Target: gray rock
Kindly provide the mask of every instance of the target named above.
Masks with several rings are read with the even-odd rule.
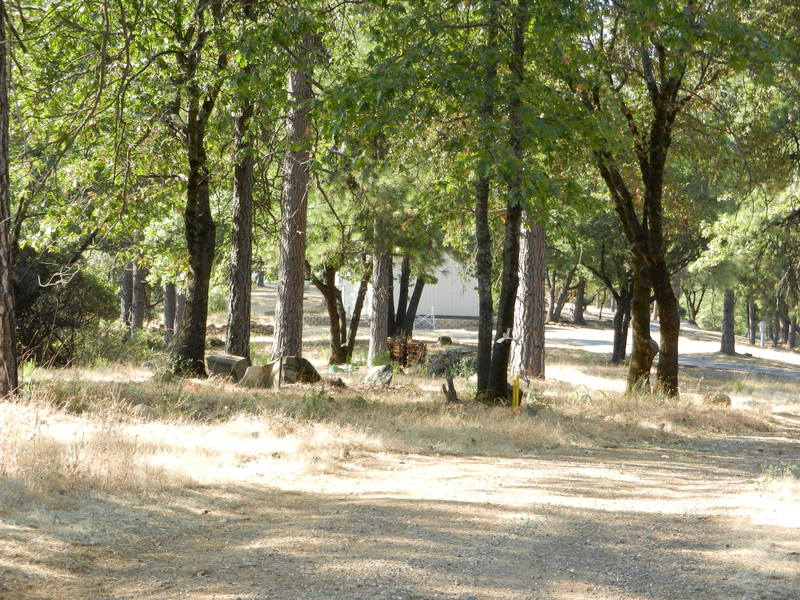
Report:
[[[220,347],[224,347],[225,343],[222,339],[215,337],[208,337],[206,343],[207,347],[211,347],[213,348]]]
[[[210,354],[206,356],[206,365],[210,375],[219,375],[230,376],[237,382],[243,378],[247,369],[251,364],[249,358],[226,354]]]
[[[277,360],[263,365],[254,365],[247,368],[244,375],[237,385],[249,388],[270,388],[274,387],[275,379],[277,375]]]
[[[331,387],[336,388],[345,388],[347,387],[344,381],[341,378],[338,377],[334,378],[325,378],[324,380],[325,384]]]
[[[475,357],[473,352],[463,346],[453,346],[444,350],[430,354],[427,359],[426,368],[427,375],[432,376],[441,376],[463,374],[455,371],[465,371],[471,368],[469,364],[459,365],[464,361]]]
[[[387,364],[388,365],[377,366],[369,368],[362,380],[363,385],[376,386],[384,387],[389,385],[393,378],[393,370],[391,365]]]
[[[321,381],[321,377],[311,363],[305,358],[293,356],[287,356],[283,358],[282,381],[286,383],[315,383]]]

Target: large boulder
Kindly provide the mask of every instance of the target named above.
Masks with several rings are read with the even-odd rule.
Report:
[[[295,356],[287,356],[283,358],[282,381],[286,383],[316,383],[321,381],[321,376],[313,366],[307,359]]]
[[[386,365],[370,367],[362,379],[362,383],[365,385],[379,387],[389,386],[393,378],[393,370],[391,365]]]
[[[206,365],[210,375],[217,375],[230,376],[237,382],[243,378],[247,369],[251,363],[249,358],[227,354],[210,354],[206,356]]]

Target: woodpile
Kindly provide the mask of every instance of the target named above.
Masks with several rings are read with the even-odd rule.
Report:
[[[427,347],[424,342],[398,337],[388,339],[387,347],[391,360],[402,366],[407,366],[411,367],[417,365],[425,359],[427,351]]]

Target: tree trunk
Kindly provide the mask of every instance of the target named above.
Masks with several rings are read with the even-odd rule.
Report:
[[[5,0],[0,0],[0,398],[14,394],[18,387],[16,323],[13,281],[13,258],[11,237],[10,204],[9,136],[8,69],[8,48],[6,34],[6,9]]]
[[[180,138],[184,146],[188,165],[184,219],[189,267],[186,295],[186,305],[177,342],[173,351],[175,372],[187,375],[204,377],[206,373],[204,360],[210,279],[216,247],[216,227],[211,213],[210,200],[208,159],[205,144],[206,128],[214,108],[220,87],[201,83],[198,72],[202,59],[202,50],[211,33],[210,29],[195,30],[190,28],[188,41],[178,35],[177,43],[189,43],[192,35],[196,38],[190,49],[180,52],[178,56],[182,71],[182,93],[185,103],[180,120],[184,123]],[[211,3],[197,0],[195,15],[201,16],[212,8]],[[227,62],[227,53],[220,51],[215,64],[223,70]],[[205,19],[199,19],[198,23],[208,24]]]
[[[573,320],[576,325],[585,325],[584,313],[585,307],[584,300],[586,285],[586,280],[584,277],[580,277],[577,285],[575,298]]]
[[[631,313],[633,328],[633,343],[627,383],[627,393],[650,390],[650,372],[653,360],[650,331],[650,300],[651,288],[647,270],[635,255],[632,260],[633,272],[633,288],[631,302]]]
[[[793,350],[796,346],[797,332],[798,327],[795,320],[791,320],[789,335],[788,342],[788,347]]]
[[[476,254],[476,274],[478,285],[478,295],[479,309],[477,344],[477,392],[480,396],[488,388],[492,349],[493,315],[492,278],[492,239],[489,221],[489,204],[492,155],[494,141],[489,134],[490,129],[494,126],[497,73],[497,62],[495,54],[497,43],[497,29],[493,24],[497,22],[498,8],[497,2],[491,2],[486,5],[488,24],[485,28],[486,44],[488,51],[485,55],[483,90],[484,94],[479,111],[479,119],[482,135],[481,155],[477,167],[475,216]],[[408,312],[412,315],[412,327],[406,328],[407,334],[413,333],[413,320],[417,309]]]
[[[534,378],[545,378],[545,372],[545,257],[545,228],[537,223],[526,226],[520,238],[519,265],[520,272],[514,319],[514,340],[511,369],[512,373]]]
[[[617,298],[615,314],[613,321],[614,332],[612,356],[611,360],[612,364],[619,364],[625,360],[626,352],[628,325],[630,321],[631,309],[631,299],[632,291],[627,285],[621,289]]]
[[[408,255],[404,255],[402,260],[397,307],[394,318],[394,326],[391,335],[395,336],[399,336],[403,335],[403,327],[405,323],[405,317],[408,306],[408,297],[410,274],[410,260]]]
[[[175,319],[173,328],[175,337],[177,340],[180,336],[185,312],[186,298],[184,293],[176,293],[176,298]]]
[[[724,354],[731,355],[735,355],[735,312],[734,314],[735,300],[734,291],[731,289],[725,289],[724,294],[723,309],[722,328],[721,347],[720,351]]]
[[[624,315],[622,333],[621,341],[619,350],[620,352],[620,361],[625,361],[627,350],[627,345],[632,317],[632,286],[628,293],[628,297],[626,309]]]
[[[375,247],[373,255],[373,288],[371,312],[370,341],[367,361],[369,366],[373,366],[378,359],[387,352],[388,324],[387,316],[390,299],[390,289],[392,285],[391,254],[388,248],[387,237],[384,225],[380,217],[376,215],[374,222],[374,243]]]
[[[389,270],[392,275],[391,282],[388,289],[387,318],[387,336],[393,335],[396,326],[394,300],[394,263],[392,255],[390,251],[389,258]]]
[[[137,262],[134,262],[132,272],[132,302],[130,331],[132,335],[143,328],[146,305],[146,285],[145,283],[146,271],[139,266]]]
[[[368,289],[369,282],[371,278],[372,268],[366,269],[360,283],[352,313],[350,323],[346,354],[348,361],[351,361],[353,354],[362,312],[364,302]]]
[[[757,318],[757,306],[754,300],[751,298],[748,302],[748,336],[750,345],[755,345],[756,341],[758,325]]]
[[[659,355],[659,361],[657,367],[657,389],[671,398],[678,395],[679,387],[678,377],[679,365],[678,361],[679,355],[678,345],[680,332],[680,316],[678,304],[665,263],[661,262],[653,271],[652,285],[657,301],[660,328]]]
[[[529,18],[528,0],[518,0],[513,16],[513,37],[511,58],[509,64],[511,78],[508,99],[509,145],[511,155],[516,163],[508,177],[505,232],[500,296],[498,304],[496,332],[497,336],[492,351],[487,390],[489,399],[503,403],[507,403],[508,373],[511,341],[503,339],[504,332],[513,332],[515,304],[519,279],[519,251],[522,205],[524,200],[523,171],[524,158],[523,147],[524,128],[522,115],[523,107],[521,95],[524,79],[524,60],[525,36]]]
[[[169,283],[164,285],[164,306],[163,317],[164,339],[165,343],[171,343],[175,332],[176,302],[176,287],[174,283]]]
[[[310,73],[300,69],[291,69],[289,79],[289,98],[292,108],[287,124],[287,151],[283,166],[283,189],[281,199],[281,223],[278,295],[275,319],[275,334],[273,348],[273,357],[290,356],[300,356],[302,351],[303,319],[303,305],[305,266],[308,186],[310,153],[308,149],[311,133],[309,115],[313,94]],[[306,33],[300,53],[307,57],[313,52],[313,37]]]
[[[421,297],[425,284],[425,279],[421,276],[419,276],[416,281],[406,312],[404,326],[403,324],[404,335],[409,339],[413,338],[414,325]]]
[[[564,284],[560,291],[554,305],[551,304],[549,320],[555,323],[559,323],[561,319],[561,314],[566,303],[569,297],[570,290],[572,289],[572,281],[577,270],[578,264],[577,262],[567,274]],[[554,275],[553,288],[555,288],[555,272]]]
[[[133,300],[133,273],[132,264],[128,264],[123,269],[120,276],[120,318],[122,323],[129,329],[131,325],[131,319]]]
[[[216,227],[211,214],[209,191],[209,177],[203,133],[193,126],[190,130],[189,155],[189,175],[187,187],[187,200],[184,218],[189,259],[189,273],[187,285],[185,310],[180,328],[180,333],[174,352],[176,360],[175,365],[176,372],[188,375],[204,377],[206,373],[204,361],[209,289],[216,244]]]
[[[329,364],[344,364],[348,361],[347,352],[347,342],[342,326],[342,316],[340,312],[340,306],[343,312],[340,290],[336,286],[336,277],[337,269],[327,264],[324,269],[323,280],[312,274],[312,281],[324,297],[329,318],[330,350]]]
[[[254,102],[245,101],[234,121],[236,162],[234,169],[232,219],[232,244],[228,276],[228,306],[226,344],[226,353],[250,358],[251,287],[252,283],[252,196],[254,165],[252,146],[248,134],[251,119],[254,112]],[[245,75],[249,75],[252,70],[252,64],[245,67]]]

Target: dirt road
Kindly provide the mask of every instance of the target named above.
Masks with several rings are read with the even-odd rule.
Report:
[[[797,483],[762,477],[763,473],[777,474],[800,462],[797,423],[787,419],[787,429],[780,435],[699,442],[686,440],[671,448],[571,449],[517,458],[380,455],[352,456],[333,472],[305,475],[279,489],[260,486],[194,489],[135,500],[109,496],[69,497],[35,510],[0,513],[0,597],[4,600],[254,600],[281,599],[446,600],[599,599],[615,600],[758,599],[791,600],[800,597],[800,506]]]

